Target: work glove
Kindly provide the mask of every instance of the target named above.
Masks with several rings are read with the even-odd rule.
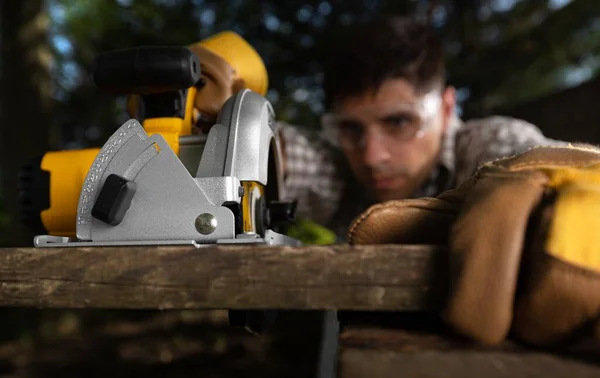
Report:
[[[435,198],[424,198],[385,202],[371,207],[354,221],[349,231],[349,243],[355,244],[399,243],[406,244],[443,244],[448,246],[450,256],[448,301],[442,308],[442,317],[454,329],[465,336],[487,344],[495,344],[510,336],[527,343],[546,345],[562,341],[582,332],[591,332],[600,341],[600,149],[589,146],[539,147],[522,154],[483,165],[468,182]]]

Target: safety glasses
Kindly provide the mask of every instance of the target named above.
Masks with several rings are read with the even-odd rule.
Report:
[[[386,148],[392,148],[402,143],[406,143],[423,137],[431,126],[441,104],[441,95],[439,91],[434,91],[423,96],[413,103],[401,103],[388,105],[383,107],[377,106],[361,108],[356,114],[326,113],[321,118],[324,136],[332,143],[346,150],[353,150],[363,148],[365,144],[366,136],[378,137]]]

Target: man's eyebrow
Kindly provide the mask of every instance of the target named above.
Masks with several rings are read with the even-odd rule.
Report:
[[[407,109],[391,109],[377,117],[380,120],[396,116],[412,116],[416,114],[417,113],[413,110]]]

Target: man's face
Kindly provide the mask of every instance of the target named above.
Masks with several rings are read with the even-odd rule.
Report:
[[[385,201],[410,197],[428,177],[440,154],[443,134],[448,126],[454,107],[454,91],[449,88],[444,91],[438,91],[423,95],[416,93],[412,85],[403,79],[388,79],[376,90],[343,99],[336,108],[336,127],[340,144],[354,174],[377,201]]]

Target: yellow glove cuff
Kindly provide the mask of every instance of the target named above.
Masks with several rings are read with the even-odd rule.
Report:
[[[600,209],[600,165],[595,165],[587,168],[575,168],[543,169],[550,179],[549,187],[556,190],[557,194],[545,250],[554,257],[582,268],[600,272]]]

